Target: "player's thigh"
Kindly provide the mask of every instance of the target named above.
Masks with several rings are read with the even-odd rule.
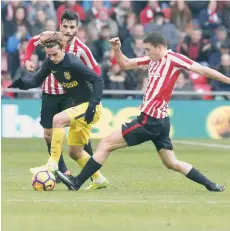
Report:
[[[88,107],[88,103],[83,103],[77,106],[72,107],[65,110],[68,114],[71,119],[70,127],[75,127],[75,128],[79,127],[80,129],[86,125],[88,125],[85,120],[84,121],[86,111]],[[94,124],[99,120],[101,115],[102,107],[101,105],[97,105],[95,115],[93,121],[90,125]]]
[[[127,147],[128,145],[122,134],[122,130],[121,129],[113,132],[109,135],[101,140],[97,148],[97,152],[100,149],[106,149],[107,151],[111,151]]]
[[[52,95],[46,94],[43,93],[42,98],[41,114],[41,118],[40,123],[43,128],[51,129],[52,128],[53,120],[54,115],[58,113],[59,111],[59,106],[60,96],[56,95]]]
[[[81,125],[77,125],[77,127],[73,127],[73,126],[70,127],[68,132],[67,141],[69,146],[80,146],[84,147],[89,141],[91,133],[91,130],[92,126],[90,125],[85,125],[79,124]]]
[[[161,149],[168,150],[173,150],[173,146],[171,140],[169,136],[170,132],[170,120],[167,116],[166,118],[160,119],[156,119],[154,123],[156,124],[154,125],[153,125],[155,130],[155,134],[157,135],[153,135],[152,140],[158,152],[159,153]]]
[[[149,133],[140,122],[141,121],[137,118],[136,118],[131,121],[131,122],[123,124],[122,125],[122,135],[128,146],[134,146],[150,140],[151,140],[151,134],[149,134]]]

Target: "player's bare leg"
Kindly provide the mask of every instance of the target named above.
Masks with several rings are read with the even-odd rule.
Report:
[[[69,145],[69,156],[82,168],[84,167],[90,158],[91,156],[84,150],[84,146],[73,145]],[[101,171],[97,171],[91,176],[92,180],[91,184],[87,187],[84,189],[88,190],[93,189],[98,189],[105,188],[108,186],[108,182],[106,178],[99,172]]]
[[[175,155],[173,151],[171,150],[164,149],[160,149],[158,152],[163,164],[169,169],[180,172],[181,173],[187,177],[189,179],[193,181],[203,185],[210,191],[215,191],[220,192],[225,190],[224,186],[220,185],[219,185],[211,181],[207,178],[201,173],[191,165],[185,162],[178,160]]]
[[[73,182],[66,182],[67,184],[70,183],[69,186],[70,186],[76,190],[78,190],[84,182],[88,179],[96,172],[101,168],[105,161],[108,157],[110,153],[111,152],[115,150],[127,147],[127,144],[122,135],[122,131],[120,130],[114,132],[107,137],[101,140],[92,158],[89,159],[85,166],[82,170],[80,174],[71,181]]]

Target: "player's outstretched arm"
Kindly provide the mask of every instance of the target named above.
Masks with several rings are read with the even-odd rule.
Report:
[[[211,79],[212,79],[228,84],[230,84],[230,78],[226,76],[215,70],[208,67],[205,67],[196,62],[195,61],[192,65],[190,70],[197,73],[205,76]]]
[[[39,87],[46,78],[50,73],[51,72],[49,68],[48,69],[48,65],[49,61],[47,57],[46,59],[41,67],[32,77],[28,78],[21,78],[14,81],[9,87],[10,88],[18,88],[22,90],[27,90],[33,88]]]
[[[130,59],[123,54],[120,48],[121,48],[121,43],[119,38],[117,37],[116,37],[109,40],[111,44],[112,49],[114,50],[114,54],[117,61],[121,68],[125,70],[133,69],[138,68],[138,65],[136,59]]]

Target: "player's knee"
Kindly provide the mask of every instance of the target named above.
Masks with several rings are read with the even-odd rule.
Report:
[[[105,137],[105,138],[101,140],[100,145],[100,149],[102,149],[107,152],[109,152],[113,151],[113,147],[110,137]]]
[[[69,150],[69,155],[72,159],[76,160],[82,157],[84,153],[83,152],[83,147],[77,146],[72,146],[74,147],[70,147]]]
[[[53,127],[55,128],[59,128],[64,127],[64,125],[62,117],[60,114],[56,114],[53,118]]]
[[[177,171],[178,169],[178,161],[176,160],[174,161],[168,161],[164,163],[165,167],[168,169]]]

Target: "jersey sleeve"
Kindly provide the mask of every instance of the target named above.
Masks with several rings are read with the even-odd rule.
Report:
[[[80,58],[84,64],[94,71],[94,72],[100,76],[101,74],[101,70],[98,64],[89,48],[84,44],[82,42],[78,41],[78,45],[80,48],[81,49]]]
[[[136,58],[136,62],[138,66],[144,66],[149,65],[149,64],[151,60],[148,56],[142,56],[144,57],[140,57]]]
[[[171,53],[170,51],[169,55],[170,53],[170,58],[172,62],[173,60],[174,65],[179,68],[182,69],[190,70],[194,61],[185,56],[178,53]]]
[[[24,59],[24,63],[26,60],[30,60],[33,53],[36,47],[41,44],[40,37],[40,35],[38,35],[33,37],[29,40],[26,50]]]

